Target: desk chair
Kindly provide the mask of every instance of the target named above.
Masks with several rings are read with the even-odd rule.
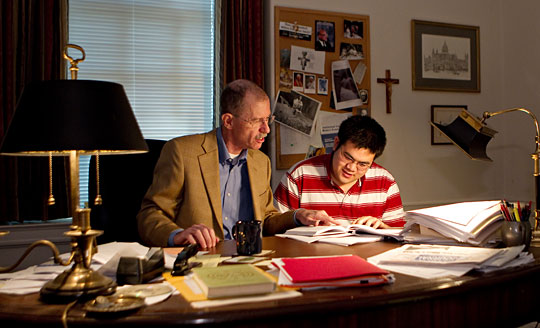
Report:
[[[100,181],[100,193],[103,200],[102,205],[94,205],[94,200],[96,196],[96,163],[95,156],[91,157],[88,182],[89,202],[91,209],[91,225],[93,229],[103,230],[104,234],[96,238],[99,244],[115,241],[122,242],[142,242],[139,236],[137,227],[136,216],[140,208],[142,199],[152,182],[154,167],[160,155],[162,148],[166,141],[145,139],[150,152],[139,154],[111,156],[104,155],[99,157]]]

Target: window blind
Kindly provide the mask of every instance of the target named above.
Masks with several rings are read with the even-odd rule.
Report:
[[[104,80],[121,83],[124,87],[144,137],[148,139],[158,139],[167,140],[177,136],[203,132],[212,129],[214,120],[214,31],[215,7],[214,0],[69,0],[69,42],[80,46],[85,50],[86,59],[79,64],[78,79]],[[88,158],[81,158],[80,184],[82,205],[88,199],[87,189],[88,177]],[[80,58],[75,49],[69,54],[75,58]]]

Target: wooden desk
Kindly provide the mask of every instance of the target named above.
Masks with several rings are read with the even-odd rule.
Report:
[[[533,321],[540,321],[540,249],[530,249],[535,253],[536,263],[524,267],[486,275],[468,275],[460,278],[428,280],[397,274],[395,284],[373,287],[330,289],[304,292],[302,297],[280,300],[195,310],[178,294],[161,303],[141,309],[127,316],[87,317],[79,304],[69,312],[68,327],[106,326],[123,327],[148,327],[198,325],[206,326],[265,327],[364,327],[514,327]],[[0,294],[0,321],[3,327],[20,327],[29,325],[61,327],[61,315],[65,305],[51,305],[41,303],[37,294],[14,296]],[[326,244],[310,244],[274,237],[263,239],[263,249],[274,249],[276,257],[311,255],[330,255],[354,253],[365,258],[399,246],[395,243],[383,242],[345,247]],[[229,255],[235,252],[234,242],[219,243],[214,252]]]

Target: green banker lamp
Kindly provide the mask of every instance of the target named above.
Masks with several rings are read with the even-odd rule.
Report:
[[[90,80],[77,80],[77,63],[85,59],[83,49],[75,45],[67,45],[64,56],[71,61],[71,80],[58,80],[34,82],[26,86],[17,106],[12,120],[0,147],[0,155],[23,156],[62,156],[69,156],[69,192],[71,212],[73,219],[70,230],[64,234],[71,238],[72,251],[68,260],[59,259],[57,247],[48,240],[36,241],[28,248],[19,261],[10,267],[0,268],[0,272],[12,271],[34,247],[41,245],[49,246],[53,250],[55,262],[65,265],[74,264],[54,279],[45,284],[41,291],[41,296],[46,299],[54,300],[59,299],[63,300],[81,297],[93,297],[114,292],[117,284],[111,279],[102,275],[90,267],[93,255],[97,250],[96,237],[104,232],[92,229],[90,225],[90,208],[80,208],[79,183],[79,155],[101,155],[139,153],[147,152],[148,148],[144,140],[122,85],[116,83]],[[75,48],[81,51],[83,55],[81,59],[73,59],[67,55],[67,47]],[[51,196],[48,203],[53,203],[55,199]]]
[[[531,246],[540,247],[540,212],[539,208],[540,204],[540,172],[539,167],[540,145],[540,131],[538,122],[534,114],[530,111],[524,108],[512,108],[494,112],[484,112],[481,120],[474,116],[466,110],[462,110],[460,114],[454,121],[447,125],[431,122],[431,125],[447,137],[466,154],[472,159],[477,160],[492,161],[486,154],[487,144],[497,132],[486,125],[485,121],[490,118],[497,115],[518,111],[526,113],[533,119],[536,130],[535,147],[535,152],[531,154],[534,164],[535,201],[534,222],[533,237],[532,235]]]

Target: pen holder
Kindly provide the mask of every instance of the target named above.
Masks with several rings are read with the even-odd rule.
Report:
[[[520,245],[525,244],[525,249],[523,250],[528,250],[531,240],[532,232],[530,222],[526,221],[519,222],[515,221],[503,221],[501,228],[501,237],[503,244],[507,247]]]
[[[233,228],[233,236],[236,241],[238,255],[251,255],[259,253],[262,251],[262,240],[261,221],[254,220],[252,221],[238,221]]]

